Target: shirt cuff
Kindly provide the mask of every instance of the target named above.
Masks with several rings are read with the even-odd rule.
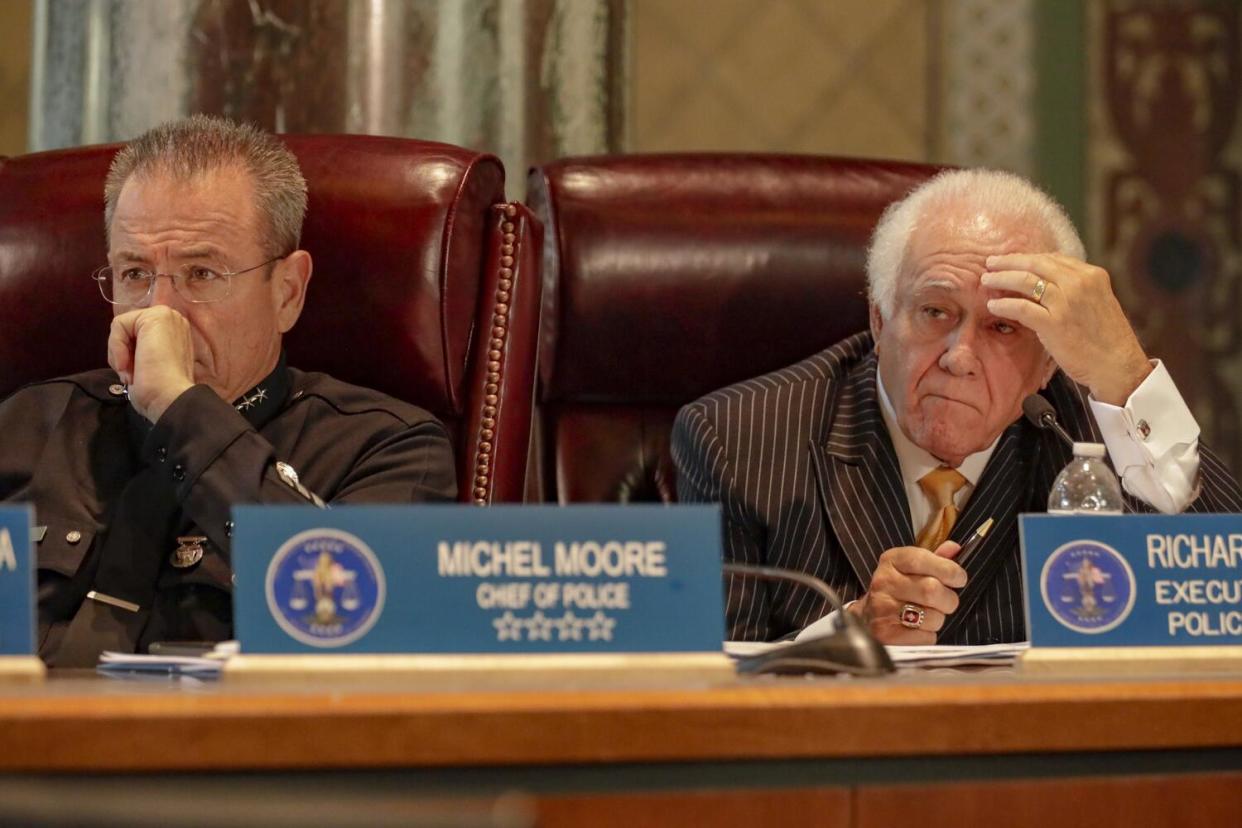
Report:
[[[1115,468],[1122,475],[1131,466],[1151,467],[1155,465],[1156,459],[1174,453],[1182,452],[1198,440],[1201,430],[1161,360],[1153,360],[1153,370],[1131,395],[1123,408],[1090,398],[1090,406],[1099,426]]]
[[[1162,362],[1153,360],[1153,370],[1120,408],[1090,398],[1090,404],[1114,467],[1127,491],[1162,512],[1171,513],[1183,511],[1198,494],[1198,425]]]

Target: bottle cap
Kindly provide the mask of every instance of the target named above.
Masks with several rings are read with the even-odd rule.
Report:
[[[1105,447],[1102,443],[1084,442],[1075,442],[1073,445],[1073,454],[1077,457],[1086,457],[1103,458],[1106,453]]]

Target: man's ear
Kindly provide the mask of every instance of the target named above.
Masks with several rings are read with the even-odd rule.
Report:
[[[871,333],[875,347],[878,350],[884,320],[877,305],[873,303],[869,305],[869,324]]]
[[[1046,363],[1043,378],[1040,387],[1041,389],[1046,388],[1051,379],[1059,367],[1051,356],[1046,354]]]
[[[300,316],[305,301],[307,288],[312,274],[312,258],[306,250],[296,250],[278,263],[273,275],[273,288],[277,305],[277,320],[279,331],[282,335],[292,329]]]

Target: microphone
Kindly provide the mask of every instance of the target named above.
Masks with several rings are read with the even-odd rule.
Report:
[[[897,670],[886,650],[852,614],[846,611],[838,595],[827,583],[809,574],[775,567],[725,562],[723,566],[723,573],[754,577],[762,580],[791,581],[819,593],[838,614],[841,624],[832,633],[812,639],[792,643],[761,654],[738,660],[738,672],[745,674],[769,673],[795,675],[810,673],[829,674],[844,673],[861,676],[880,676]]]
[[[1027,420],[1041,429],[1050,429],[1068,445],[1072,448],[1075,442],[1059,423],[1052,405],[1043,396],[1036,394],[1032,394],[1023,399],[1022,410]]]
[[[1036,394],[1031,394],[1024,399],[1022,405],[1023,412],[1027,420],[1041,429],[1052,429],[1072,450],[1075,442],[1057,421],[1055,412],[1051,404],[1043,396]],[[1125,497],[1123,492],[1122,503],[1124,513],[1133,513],[1133,508]]]

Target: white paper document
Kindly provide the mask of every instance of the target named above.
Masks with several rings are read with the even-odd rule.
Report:
[[[101,654],[97,669],[108,673],[119,672],[179,674],[188,674],[203,677],[218,676],[227,657],[237,653],[239,648],[236,640],[218,643],[214,649],[200,656],[178,655],[157,655],[126,653],[111,651],[105,651]]]
[[[975,666],[1004,666],[1012,664],[1018,655],[1028,649],[1029,642],[1017,642],[987,645],[969,646],[934,645],[914,646],[887,645],[886,650],[897,668],[917,668]],[[792,642],[725,641],[724,652],[734,658],[745,658],[788,646]],[[806,640],[800,634],[797,640]]]
[[[913,646],[887,645],[886,650],[897,667],[942,667],[1011,665],[1019,654],[1029,648],[1029,641],[987,645],[965,646],[939,645]]]

